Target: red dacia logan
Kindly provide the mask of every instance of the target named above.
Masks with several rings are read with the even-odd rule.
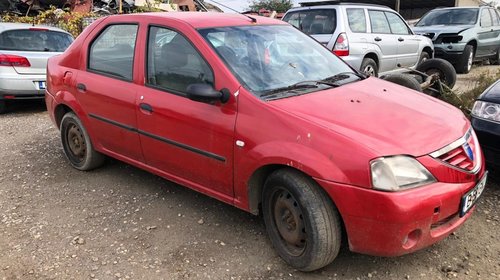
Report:
[[[88,27],[63,54],[48,61],[46,101],[52,120],[60,130],[64,152],[72,166],[80,170],[89,170],[102,165],[105,156],[113,157],[255,214],[262,214],[271,241],[277,252],[288,264],[302,271],[311,271],[327,265],[337,257],[342,238],[346,238],[351,251],[380,256],[396,256],[419,250],[443,239],[463,224],[470,215],[485,186],[486,174],[482,152],[469,122],[459,110],[436,99],[394,84],[359,74],[317,42],[286,23],[272,19],[231,14],[182,12],[124,15],[101,18]]]

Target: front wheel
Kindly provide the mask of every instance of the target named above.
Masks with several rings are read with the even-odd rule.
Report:
[[[274,247],[282,259],[294,268],[303,271],[313,271],[330,264],[338,254],[341,242],[341,229],[340,218],[337,210],[324,191],[310,178],[296,170],[288,169],[281,169],[271,174],[266,181],[263,193],[263,205],[262,205],[264,220],[269,237]]]
[[[61,122],[60,129],[62,142],[64,153],[73,167],[79,170],[86,171],[99,167],[103,164],[105,157],[96,151],[94,149],[89,136],[83,125],[77,116],[72,112],[65,114]]]
[[[472,68],[472,66],[474,58],[474,47],[471,45],[466,45],[462,57],[458,63],[457,62],[456,68],[457,72],[465,74],[469,73]]]

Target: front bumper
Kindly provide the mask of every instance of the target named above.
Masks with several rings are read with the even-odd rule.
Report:
[[[463,54],[465,46],[465,44],[435,44],[434,47],[434,57],[437,58],[441,58],[446,60],[453,64],[456,64],[460,62],[463,58]]]
[[[348,237],[350,251],[379,256],[397,256],[407,254],[429,246],[445,238],[463,224],[473,212],[474,207],[462,217],[459,217],[459,209],[462,196],[475,186],[480,177],[476,180],[465,183],[436,183],[426,186],[399,192],[385,192],[316,179],[335,202],[344,222]],[[485,170],[480,170],[481,178]]]
[[[473,117],[472,116],[471,121],[472,125],[477,136],[481,147],[483,151],[487,164],[495,166],[500,168],[500,124],[490,121]]]

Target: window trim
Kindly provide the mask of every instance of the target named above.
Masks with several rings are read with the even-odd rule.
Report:
[[[204,62],[205,62],[212,73],[213,79],[213,86],[215,90],[216,79],[217,81],[216,76],[212,66],[202,54],[192,41],[179,30],[175,28],[166,26],[167,25],[156,24],[148,24],[147,28],[147,32],[145,48],[145,57],[144,61],[145,65],[144,71],[145,71],[144,75],[145,79],[144,86],[164,92],[175,95],[183,97],[188,98],[187,93],[173,89],[166,88],[156,85],[149,83],[148,68],[149,70],[149,43],[151,32],[151,28],[154,27],[167,29],[175,32],[183,37],[193,48],[199,55]]]
[[[349,29],[352,33],[363,34],[368,34],[368,28],[367,19],[369,19],[369,17],[367,17],[366,10],[365,8],[351,7],[349,7],[345,9],[347,18],[347,24],[349,28]],[[348,12],[350,11],[348,10],[359,10],[363,11],[364,17],[365,27],[365,31],[353,31],[350,24]],[[370,29],[371,27],[371,21],[370,23]]]
[[[135,62],[136,56],[135,54],[137,46],[140,29],[140,25],[139,22],[121,22],[117,23],[115,22],[106,25],[99,31],[97,35],[93,37],[89,44],[87,48],[87,52],[86,71],[92,73],[119,80],[127,82],[133,83],[135,74],[134,70],[135,66]],[[110,27],[117,25],[135,25],[137,28],[133,54],[132,63],[132,72],[131,79],[126,78],[122,77],[109,73],[90,68],[90,52],[92,48],[93,43],[100,37],[102,33]]]

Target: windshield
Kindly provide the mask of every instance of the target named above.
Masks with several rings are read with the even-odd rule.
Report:
[[[35,28],[33,29],[27,29],[11,30],[0,33],[0,50],[32,51],[39,52],[62,52],[72,43],[73,39],[69,34],[61,32]]]
[[[452,9],[434,10],[426,14],[416,25],[417,26],[445,25],[472,25],[477,22],[478,14],[478,9],[474,8],[468,9]]]
[[[221,58],[245,87],[258,96],[277,89],[291,86],[301,82],[323,80],[341,73],[354,73],[350,67],[313,39],[289,25],[279,25],[257,26],[247,26],[212,28],[199,30],[200,34],[210,43]],[[358,80],[360,77],[348,75],[350,79]]]

